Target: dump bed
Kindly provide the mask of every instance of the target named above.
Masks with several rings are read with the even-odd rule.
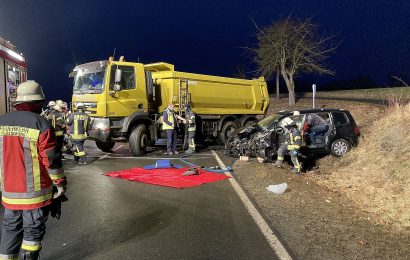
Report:
[[[269,101],[267,87],[266,83],[263,77],[251,80],[222,77],[182,72],[175,71],[172,64],[163,63],[145,64],[145,69],[152,73],[152,77],[156,86],[155,89],[155,98],[157,105],[159,111],[163,111],[170,102],[174,103],[177,109],[188,100],[192,103],[193,109],[197,114],[208,115],[234,114],[239,115],[251,114],[255,115],[264,113],[268,106]],[[183,98],[186,94],[187,98]]]

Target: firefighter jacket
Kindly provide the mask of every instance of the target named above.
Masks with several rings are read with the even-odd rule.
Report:
[[[53,127],[55,131],[55,134],[57,137],[65,135],[64,134],[64,128],[65,122],[64,117],[62,113],[56,110],[54,110],[49,114],[48,119]]]
[[[175,112],[174,111],[167,108],[167,109],[164,110],[163,115],[163,120],[162,129],[165,130],[170,130],[175,129],[175,124],[177,121],[175,116]]]
[[[186,121],[187,119],[188,127],[188,132],[195,132],[196,130],[196,119],[195,121],[196,116],[194,112],[190,110],[188,110],[185,116]]]
[[[90,116],[83,112],[78,111],[69,115],[69,116],[67,120],[67,124],[69,127],[72,139],[75,140],[83,140],[87,139],[88,126],[89,127],[91,123],[91,121]]]
[[[288,145],[287,149],[291,151],[293,150],[297,150],[299,149],[302,142],[301,134],[299,130],[297,128],[293,127],[289,128],[291,129],[286,130],[285,135],[286,133],[286,141]]]
[[[0,165],[2,200],[4,207],[11,210],[28,210],[43,207],[50,204],[52,200],[52,185],[65,183],[65,177],[59,152],[56,150],[56,139],[54,131],[49,122],[38,114],[26,111],[17,111],[6,114],[0,117]]]

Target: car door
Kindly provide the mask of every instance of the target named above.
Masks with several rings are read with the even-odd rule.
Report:
[[[336,136],[334,137],[341,138],[339,137],[345,138],[351,135],[351,133],[354,133],[354,128],[353,124],[351,124],[347,115],[342,111],[338,111],[336,112],[332,112],[332,121],[335,128]]]

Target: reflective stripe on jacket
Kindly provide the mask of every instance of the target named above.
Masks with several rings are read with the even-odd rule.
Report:
[[[299,130],[293,127],[286,132],[286,140],[288,144],[288,150],[297,150],[299,149],[302,142],[301,134]]]
[[[68,117],[67,121],[67,125],[70,126],[70,130],[72,139],[77,140],[83,140],[87,138],[88,126],[89,128],[90,122],[90,118],[87,114],[83,112],[78,111],[73,113]]]
[[[195,132],[196,130],[196,117],[194,112],[191,111],[186,114],[186,119],[188,122],[188,132]]]
[[[58,184],[65,180],[65,177],[60,156],[56,148],[56,137],[54,131],[47,120],[35,113],[24,111],[17,111],[6,114],[0,117],[0,165],[2,200],[4,207],[13,210],[26,210],[33,209],[45,206],[51,203],[52,195],[52,186],[53,182]]]
[[[172,111],[167,108],[163,113],[163,119],[162,129],[165,130],[171,130],[175,128],[175,116],[174,111]]]
[[[48,119],[55,130],[55,135],[58,136],[63,136],[64,134],[64,128],[63,128],[65,120],[64,121],[64,117],[62,113],[56,110],[54,110],[49,114]]]

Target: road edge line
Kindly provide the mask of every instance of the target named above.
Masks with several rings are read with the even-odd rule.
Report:
[[[259,212],[235,178],[229,171],[224,172],[224,174],[230,177],[229,180],[230,183],[241,200],[248,212],[251,216],[259,228],[276,255],[282,260],[291,260],[292,258],[291,256],[279,239],[274,233],[270,226]],[[211,150],[212,153],[220,166],[224,169],[226,169],[226,166],[215,151]]]

